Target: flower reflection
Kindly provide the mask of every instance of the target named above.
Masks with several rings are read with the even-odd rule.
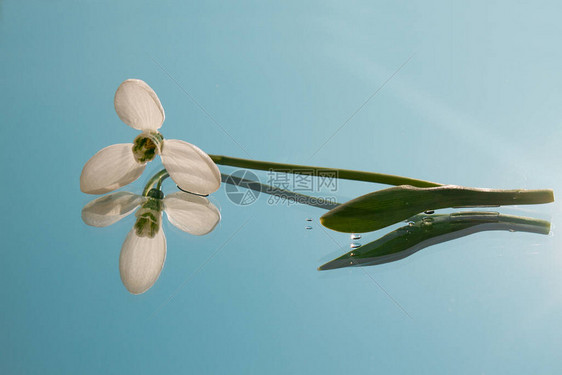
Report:
[[[148,290],[157,280],[164,265],[166,254],[166,239],[161,226],[162,212],[166,212],[169,221],[176,227],[181,230],[194,235],[204,235],[210,233],[216,226],[221,218],[219,210],[206,198],[183,192],[175,192],[164,197],[160,190],[151,189],[146,197],[127,192],[116,192],[96,199],[88,203],[82,210],[82,219],[86,224],[97,227],[104,227],[112,224],[129,215],[140,206],[135,215],[137,219],[133,227],[127,236],[122,246],[119,263],[121,279],[126,288],[133,294],[140,294]]]
[[[93,194],[102,194],[115,190],[136,180],[143,172],[147,163],[155,158],[159,154],[166,169],[175,183],[185,190],[198,194],[207,195],[217,190],[220,185],[220,172],[215,164],[207,154],[197,147],[184,141],[164,139],[162,135],[157,131],[163,124],[165,117],[164,110],[157,95],[148,84],[141,80],[135,79],[130,79],[123,82],[117,90],[114,98],[115,110],[122,121],[131,127],[142,132],[134,139],[133,143],[115,144],[102,149],[91,158],[84,166],[80,179],[81,190],[86,193]]]

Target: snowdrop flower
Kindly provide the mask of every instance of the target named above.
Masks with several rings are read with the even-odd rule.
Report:
[[[80,179],[81,190],[85,193],[92,194],[102,194],[115,190],[136,180],[143,172],[147,163],[155,158],[159,154],[166,169],[175,183],[183,189],[201,195],[207,195],[217,190],[220,185],[220,173],[218,168],[209,156],[199,148],[189,143],[179,140],[165,140],[158,131],[165,119],[164,110],[157,95],[144,81],[136,79],[130,79],[123,82],[117,89],[114,100],[115,109],[119,117],[124,123],[142,132],[130,143],[126,143],[111,145],[99,151],[84,166]]]
[[[112,224],[129,215],[140,206],[135,215],[137,219],[133,227],[127,236],[122,246],[119,262],[120,275],[123,283],[129,292],[133,294],[140,294],[148,290],[157,280],[163,268],[166,256],[166,239],[161,226],[162,211],[166,212],[169,222],[181,230],[194,235],[204,235],[210,233],[216,226],[221,218],[219,210],[208,199],[183,192],[172,193],[164,197],[160,190],[152,189],[146,197],[127,192],[112,193],[89,202],[82,210],[82,219],[86,224],[97,227],[104,227]]]

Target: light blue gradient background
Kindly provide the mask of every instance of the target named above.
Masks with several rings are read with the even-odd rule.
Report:
[[[317,221],[323,210],[302,206],[269,206],[264,196],[248,208],[231,205],[222,188],[210,198],[222,209],[223,221],[211,235],[198,238],[179,232],[164,219],[168,246],[166,265],[156,285],[142,296],[131,296],[121,284],[118,269],[119,248],[134,220],[133,216],[103,230],[86,226],[80,219],[81,207],[93,198],[79,191],[79,176],[84,163],[101,148],[114,143],[131,142],[137,133],[120,122],[113,109],[113,95],[119,83],[128,78],[142,78],[156,90],[166,111],[163,136],[190,141],[210,153],[267,160],[376,171],[468,186],[500,188],[553,188],[558,196],[561,190],[562,80],[560,2],[488,1],[460,2],[320,1],[313,2],[51,1],[5,1],[0,2],[0,72],[2,235],[0,338],[0,373],[5,374],[313,374],[425,373],[432,374],[562,373],[562,259],[559,234],[560,204],[502,209],[503,212],[552,220],[551,236],[503,232],[483,233],[428,248],[401,262],[376,267],[317,272],[316,267],[348,250],[349,236],[321,229]],[[337,196],[341,202],[382,186],[342,181]],[[158,164],[154,162],[130,190],[138,193]],[[313,230],[304,230],[306,217],[314,218]],[[215,122],[185,94],[184,89],[203,107]],[[349,119],[376,90],[377,94]],[[376,239],[384,230],[366,237]]]

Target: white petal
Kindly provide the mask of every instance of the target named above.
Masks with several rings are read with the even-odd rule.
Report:
[[[203,235],[212,231],[217,225],[221,218],[219,210],[208,199],[183,192],[178,192],[168,195],[164,199],[164,209],[170,222],[179,229],[194,235]]]
[[[154,238],[142,237],[137,236],[135,229],[133,228],[126,237],[121,250],[119,264],[121,279],[127,290],[133,294],[141,294],[150,288],[157,280],[163,268],[166,256],[166,239],[161,227]]]
[[[132,213],[146,198],[139,195],[128,192],[117,192],[96,199],[88,203],[82,210],[82,219],[86,224],[97,227],[103,227],[108,226],[118,221]]]
[[[103,194],[112,191],[128,184],[136,180],[142,173],[146,164],[139,164],[134,158],[132,150],[132,143],[127,144],[118,144],[109,146],[101,150],[92,157],[84,166],[80,179],[80,185],[82,192],[90,194]]]
[[[141,80],[135,79],[128,79],[119,86],[116,92],[114,100],[115,109],[119,117],[123,122],[132,127],[139,130],[156,130],[160,128],[165,118],[164,110],[157,95],[148,84]]]
[[[205,195],[209,194],[217,190],[220,186],[221,181],[219,169],[209,156],[195,145],[179,140],[171,140],[165,139],[162,145],[161,154],[162,162],[175,183],[183,189],[193,193]]]

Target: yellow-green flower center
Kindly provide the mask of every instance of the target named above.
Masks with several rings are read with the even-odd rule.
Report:
[[[154,159],[155,157],[161,150],[163,138],[161,134],[157,132],[143,132],[134,139],[132,149],[135,160],[140,163],[145,163],[150,161]]]
[[[150,197],[147,200],[139,209],[135,215],[137,219],[134,226],[136,233],[139,237],[146,237],[153,238],[158,232],[160,230],[163,205],[161,199]]]

